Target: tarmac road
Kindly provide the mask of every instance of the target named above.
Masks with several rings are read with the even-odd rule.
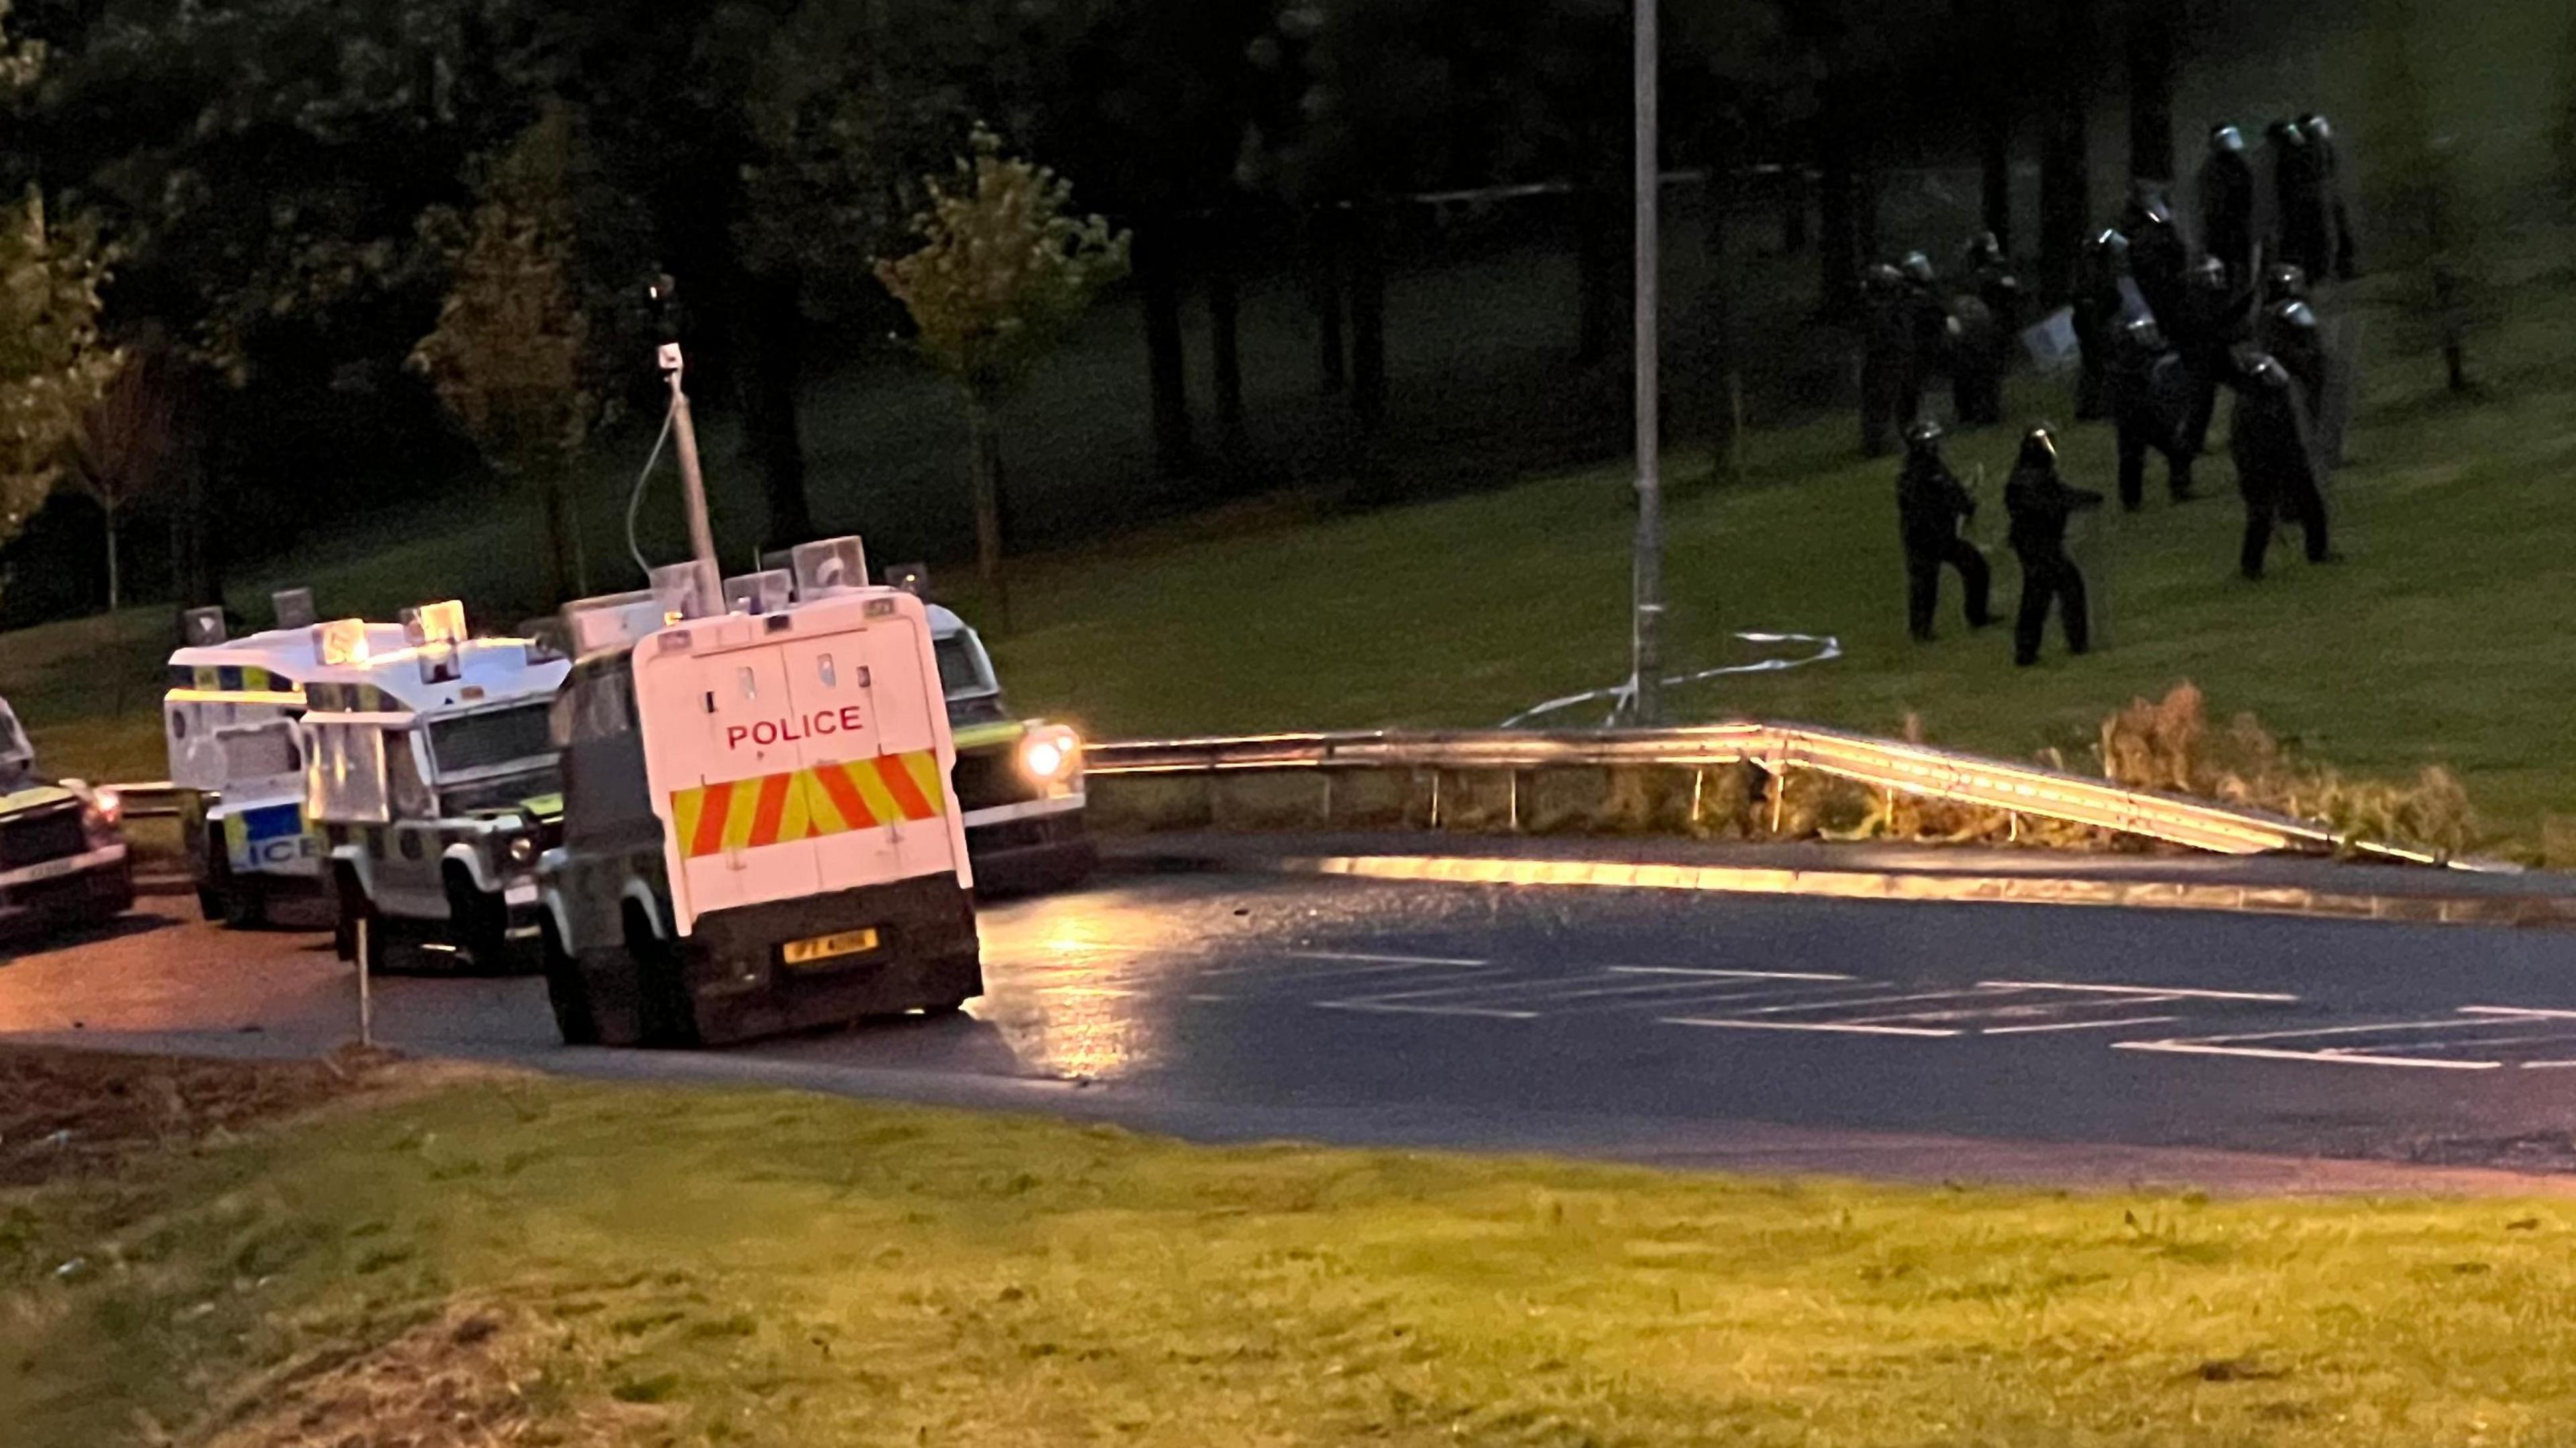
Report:
[[[1041,1109],[1217,1139],[1268,1137],[1563,1151],[1669,1162],[1892,1175],[2374,1189],[2444,1181],[2359,1162],[2576,1174],[2576,934],[2149,911],[1911,904],[1207,874],[1112,879],[1084,892],[987,908],[987,994],[964,1019],[903,1021],[691,1055],[566,1050],[556,1045],[540,982],[411,974],[376,982],[377,1038],[396,1047],[606,1076],[751,1081],[960,1104]],[[354,979],[318,935],[222,932],[159,900],[120,929],[0,961],[0,1038],[226,1054],[324,1051],[354,1035]]]

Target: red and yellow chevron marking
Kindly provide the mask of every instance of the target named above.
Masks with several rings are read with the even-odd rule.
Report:
[[[696,858],[935,818],[945,814],[945,797],[935,751],[921,751],[815,766],[796,771],[675,791],[672,796],[674,824],[686,858]]]

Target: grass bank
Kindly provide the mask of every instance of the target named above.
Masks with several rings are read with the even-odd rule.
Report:
[[[1269,1443],[1754,1444],[2546,1443],[2576,1435],[2576,1321],[2559,1309],[2576,1285],[2576,1208],[2489,1202],[2275,1203],[1886,1189],[1295,1147],[1200,1150],[1097,1129],[766,1094],[623,1089],[496,1078],[343,1106],[304,1125],[0,1195],[0,1413],[30,1442],[95,1445],[176,1440],[250,1448],[420,1430],[434,1443]]]
[[[1754,434],[1737,476],[1718,481],[1705,459],[1678,459],[1667,566],[1676,662],[1730,662],[1737,628],[1834,633],[1850,650],[1840,663],[1710,687],[1674,701],[1695,718],[1744,713],[1889,730],[1916,713],[1934,740],[2021,757],[2053,745],[2082,760],[2104,716],[2128,699],[2193,679],[2220,715],[2250,709],[2295,746],[2353,773],[2404,779],[2437,761],[2459,772],[2493,842],[2536,848],[2547,814],[2576,814],[2576,775],[2558,705],[2576,694],[2576,634],[2564,619],[2575,576],[2561,526],[2566,472],[2576,463],[2576,380],[2560,364],[2576,327],[2576,296],[2563,275],[2536,269],[2510,280],[2515,316],[2472,355],[2485,392],[2451,400],[2428,359],[2376,356],[2334,507],[2342,565],[2310,569],[2286,544],[2259,586],[2233,576],[2240,516],[2224,457],[2203,461],[2204,502],[2094,518],[2085,541],[2105,647],[2093,657],[2016,671],[2000,634],[1966,635],[1950,599],[1941,643],[1919,648],[1905,639],[1890,464],[1857,461],[1842,415]],[[1489,725],[1536,701],[1610,682],[1624,671],[1630,518],[1625,474],[1593,470],[1413,505],[1365,509],[1317,492],[1290,492],[1018,564],[1016,633],[993,641],[1017,704],[1114,736],[1394,724]],[[167,619],[141,611],[0,637],[0,682],[60,769],[126,777],[161,772],[154,700]],[[321,552],[243,590],[245,612],[268,581],[316,581],[336,607],[372,607],[526,577],[524,519],[499,505]],[[1985,480],[1979,534],[2001,556],[2000,483],[2017,439],[2001,429],[1954,440],[1953,462]],[[2080,485],[2110,488],[2112,446],[2105,428],[2071,429],[2067,469]],[[2031,380],[2015,389],[2014,417],[2066,419],[2063,389]],[[956,603],[989,626],[984,602],[952,575]],[[612,519],[622,493],[593,497]]]

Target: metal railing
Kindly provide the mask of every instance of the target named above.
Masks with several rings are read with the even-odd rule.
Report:
[[[2387,862],[2442,866],[2454,863],[2420,850],[2344,838],[2327,828],[2290,817],[2125,787],[2107,781],[1908,743],[1813,727],[1743,722],[1683,728],[1595,731],[1361,731],[1098,744],[1085,748],[1086,769],[1095,774],[1178,774],[1311,768],[1494,771],[1593,766],[1759,767],[1777,776],[1803,769],[1906,795],[2109,830],[2219,854],[2347,854]]]
[[[116,792],[124,804],[123,815],[128,818],[176,818],[180,813],[176,788],[165,780],[105,786]]]

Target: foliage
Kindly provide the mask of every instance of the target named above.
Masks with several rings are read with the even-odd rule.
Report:
[[[31,187],[14,206],[0,206],[0,543],[14,535],[41,506],[64,470],[70,449],[86,417],[118,369],[122,356],[100,339],[98,323],[111,256],[88,224],[51,225],[42,195]]]
[[[439,397],[500,471],[519,476],[559,467],[582,446],[599,409],[587,377],[590,322],[574,284],[575,219],[565,191],[573,137],[568,112],[554,107],[492,169],[461,238],[450,238],[445,248],[454,279],[435,326],[412,353],[412,365],[430,379]]]
[[[915,223],[922,248],[877,266],[878,278],[911,314],[923,354],[978,395],[989,398],[1013,384],[1061,342],[1101,289],[1125,273],[1131,237],[1113,232],[1103,217],[1071,215],[1071,183],[1027,160],[1003,156],[1000,138],[981,128],[972,136],[973,157],[962,160],[950,182],[926,181],[932,205]]]

